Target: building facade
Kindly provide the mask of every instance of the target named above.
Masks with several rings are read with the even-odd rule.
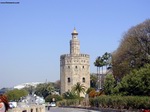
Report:
[[[90,87],[90,63],[89,65],[90,58],[88,54],[81,54],[80,51],[80,43],[78,39],[78,34],[75,28],[74,31],[70,34],[72,34],[72,39],[70,41],[70,54],[65,54],[60,56],[60,73],[61,89],[61,94],[62,94],[68,91],[71,91],[73,86],[79,82],[79,83],[84,85],[86,90]],[[81,96],[86,96],[83,94],[81,94]]]

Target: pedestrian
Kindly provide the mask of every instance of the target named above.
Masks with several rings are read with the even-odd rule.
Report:
[[[8,111],[9,107],[9,103],[6,95],[2,95],[1,93],[0,98],[0,112],[4,112]]]
[[[48,110],[50,110],[50,106],[48,106]]]

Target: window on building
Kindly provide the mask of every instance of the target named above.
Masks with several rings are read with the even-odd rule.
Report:
[[[70,78],[68,78],[68,83],[70,83]]]
[[[85,82],[85,78],[83,76],[82,81],[83,82]]]
[[[70,66],[67,67],[70,69]]]
[[[84,66],[81,67],[84,69]]]
[[[77,66],[74,67],[77,69]]]

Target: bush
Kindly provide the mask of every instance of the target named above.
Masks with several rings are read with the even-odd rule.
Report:
[[[96,107],[107,108],[107,107],[112,108],[119,109],[117,108],[124,109],[130,109],[128,108],[136,109],[146,109],[150,108],[150,98],[146,96],[141,97],[143,96],[107,96],[103,95],[95,98],[90,98],[90,104],[92,107]]]
[[[53,97],[57,103],[58,100],[59,101],[61,101],[63,98],[59,95],[48,95],[45,99],[46,102],[52,102]]]
[[[106,77],[104,84],[104,91],[106,95],[108,95],[113,94],[113,90],[116,85],[114,77],[112,74],[108,74]]]
[[[63,98],[66,99],[75,99],[79,98],[79,96],[73,92],[68,92],[70,91],[63,93]]]
[[[131,95],[146,96],[150,96],[150,64],[147,65],[142,68],[138,70],[134,70],[129,74],[123,77],[123,78],[119,85],[117,86],[119,94],[121,93],[123,95]]]
[[[75,106],[79,105],[79,99],[66,99],[68,100],[64,100],[57,102],[58,107],[59,106]]]

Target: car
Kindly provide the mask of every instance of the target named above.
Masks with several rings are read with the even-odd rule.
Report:
[[[56,103],[55,102],[51,102],[50,105],[50,107],[56,107]]]
[[[17,106],[17,102],[9,102],[9,106],[12,110],[12,108],[16,108]]]

